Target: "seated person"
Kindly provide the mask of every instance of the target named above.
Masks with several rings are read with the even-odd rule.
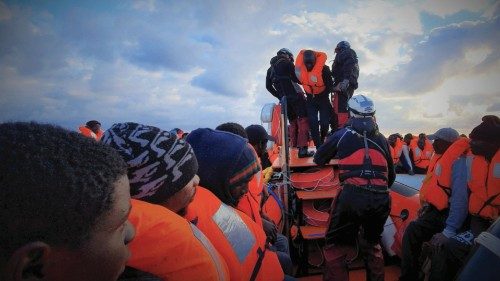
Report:
[[[158,128],[135,123],[119,123],[113,125],[104,135],[102,141],[117,150],[127,162],[130,181],[130,191],[133,198],[132,202],[133,208],[129,218],[136,227],[136,239],[130,246],[132,256],[128,264],[134,268],[154,274],[166,280],[229,280],[227,265],[214,247],[196,226],[192,225],[185,219],[179,216],[185,216],[187,206],[193,201],[199,180],[196,174],[198,167],[197,161],[191,148],[185,141],[178,139],[174,133],[163,131]]]
[[[126,166],[120,155],[106,145],[56,126],[33,123],[2,123],[0,128],[0,188],[2,195],[0,199],[0,280],[64,280],[90,281],[97,280],[114,281],[121,274],[130,255],[127,244],[134,238],[134,229],[127,219],[131,208]]]

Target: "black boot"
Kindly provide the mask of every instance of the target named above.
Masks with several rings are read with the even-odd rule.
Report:
[[[309,152],[307,147],[300,147],[298,151],[298,158],[304,158],[313,156],[314,154],[313,152]]]

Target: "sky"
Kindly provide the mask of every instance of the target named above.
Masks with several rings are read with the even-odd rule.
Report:
[[[265,88],[265,76],[271,59],[280,48],[286,47],[296,54],[302,49],[326,51],[330,67],[334,56],[334,48],[339,41],[347,40],[358,54],[360,68],[359,87],[355,93],[366,95],[374,100],[380,129],[386,135],[394,132],[431,133],[442,127],[452,127],[467,135],[488,113],[500,116],[500,1],[466,0],[372,1],[212,1],[208,0],[194,1],[0,1],[0,121],[34,121],[57,124],[72,130],[92,119],[99,120],[105,129],[118,122],[137,122],[169,130],[175,127],[188,131],[201,127],[214,127],[225,122],[236,122],[244,125],[261,124],[260,115],[263,105],[278,102]]]

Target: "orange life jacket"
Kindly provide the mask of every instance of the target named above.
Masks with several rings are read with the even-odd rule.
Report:
[[[241,211],[254,220],[258,225],[262,226],[262,218],[260,213],[261,209],[261,203],[263,186],[262,181],[263,183],[262,176],[262,172],[259,172],[254,175],[249,183],[249,190],[240,200],[237,205],[237,209]]]
[[[92,138],[98,141],[100,140],[104,133],[104,131],[100,130],[99,130],[97,134],[93,132],[93,131],[86,127],[86,126],[83,125],[79,127],[79,129],[80,133],[85,136],[88,137]]]
[[[127,265],[140,270],[154,274],[164,280],[229,280],[229,271],[225,261],[215,248],[200,230],[183,218],[164,207],[133,199],[131,200],[132,208],[128,220],[133,224],[136,230],[135,238],[129,245],[132,257],[128,260]]]
[[[424,169],[428,168],[433,152],[433,150],[432,143],[428,140],[426,139],[425,143],[424,148],[423,150],[418,147],[418,137],[413,137],[413,138],[410,142],[409,148],[412,154],[413,158],[413,164],[417,167]]]
[[[322,78],[322,74],[323,68],[327,59],[326,53],[318,51],[314,51],[316,59],[316,62],[312,70],[309,72],[306,67],[303,61],[303,54],[305,50],[301,50],[298,55],[296,59],[295,68],[296,76],[301,83],[303,87],[305,92],[309,94],[319,94],[323,92],[326,88],[325,84]]]
[[[467,159],[468,168],[468,186],[471,192],[469,199],[469,213],[488,219],[495,220],[499,217],[500,209],[500,150],[495,154],[490,163],[482,156],[472,155]]]
[[[451,194],[452,170],[453,163],[462,155],[466,154],[469,149],[469,138],[461,137],[452,144],[443,154],[444,155],[435,154],[432,159],[426,176],[423,181],[420,191],[420,198],[421,202],[426,202],[441,210],[448,208],[449,204],[449,198]]]
[[[186,218],[196,224],[201,231],[208,237],[215,247],[224,258],[229,267],[231,280],[238,280],[245,281],[250,280],[255,270],[256,274],[256,280],[283,280],[284,274],[282,270],[278,259],[276,253],[266,249],[267,245],[266,236],[261,226],[258,225],[251,219],[243,213],[223,203],[213,194],[208,190],[199,185],[193,201],[188,207]],[[263,259],[260,268],[258,266],[259,259]]]
[[[404,142],[401,139],[397,138],[395,144],[395,145],[393,148],[390,144],[389,147],[393,160],[394,165],[395,164],[399,163],[401,154],[402,152]]]

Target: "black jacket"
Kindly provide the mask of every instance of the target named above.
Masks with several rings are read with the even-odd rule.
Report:
[[[334,61],[332,65],[332,74],[334,81],[334,86],[345,79],[349,79],[349,87],[357,90],[358,86],[359,68],[357,55],[355,51],[349,48],[343,50],[336,54]]]
[[[297,93],[291,81],[299,83],[299,82],[295,75],[295,68],[293,63],[287,59],[280,56],[276,56],[271,59],[270,63],[271,65],[267,72],[266,79],[266,89],[274,96],[279,99],[284,96],[287,96],[287,99],[297,99]]]
[[[365,118],[351,118],[349,124],[345,127],[336,131],[333,135],[329,136],[323,145],[319,148],[314,156],[314,162],[319,165],[323,165],[330,161],[333,157],[338,156],[339,160],[345,158],[360,149],[364,149],[364,138],[350,131],[354,131],[362,135],[364,131],[368,132],[366,137],[378,145],[368,142],[368,147],[376,149],[383,153],[387,162],[388,174],[387,180],[389,188],[392,185],[395,179],[395,174],[393,162],[389,148],[389,145],[385,137],[380,133],[379,133],[377,125],[371,117],[367,117]]]

